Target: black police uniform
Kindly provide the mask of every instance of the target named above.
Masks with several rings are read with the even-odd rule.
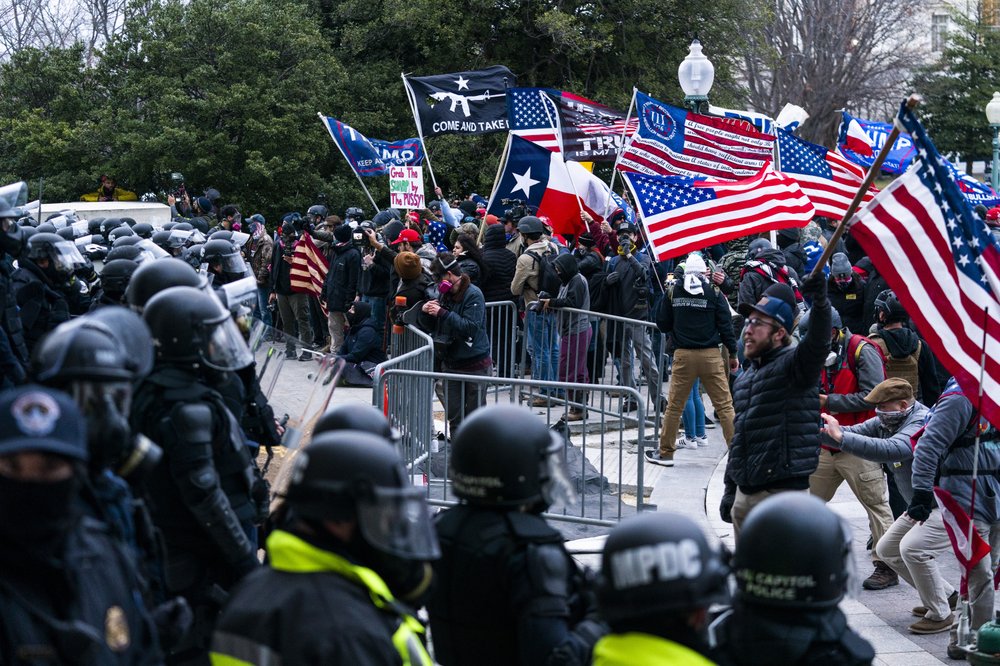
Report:
[[[32,260],[22,256],[19,260],[19,268],[13,272],[11,279],[11,287],[15,293],[23,330],[24,340],[30,352],[46,333],[70,318],[70,307],[65,294]]]
[[[137,601],[138,582],[130,559],[111,538],[103,524],[84,517],[72,528],[62,553],[51,558],[27,556],[22,549],[10,549],[0,540],[0,651],[0,664],[57,664],[90,666],[105,664],[163,664],[151,617]]]
[[[443,556],[434,566],[435,582],[428,605],[436,659],[447,666],[463,664],[545,664],[554,653],[559,663],[589,663],[590,648],[604,630],[594,622],[584,621],[593,608],[593,600],[584,592],[582,575],[563,546],[563,536],[538,515],[516,511],[494,510],[460,505],[438,515],[436,526]]]

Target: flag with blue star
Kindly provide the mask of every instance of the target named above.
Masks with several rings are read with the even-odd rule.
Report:
[[[995,426],[1000,426],[1000,301],[1000,246],[983,221],[974,212],[953,177],[950,165],[939,153],[916,116],[904,103],[897,120],[912,138],[916,154],[913,166],[874,198],[851,222],[850,235],[860,243],[907,311],[925,341],[985,417]],[[980,368],[983,361],[982,403],[977,405],[980,388]]]

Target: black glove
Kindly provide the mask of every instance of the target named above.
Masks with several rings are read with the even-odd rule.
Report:
[[[611,271],[604,280],[607,285],[612,285],[616,284],[620,281],[621,277],[620,273],[616,271]]]
[[[151,615],[162,647],[168,651],[180,642],[183,637],[189,632],[193,621],[193,613],[184,597],[175,597],[151,609]]]
[[[728,491],[723,496],[720,503],[720,517],[724,522],[732,524],[733,522],[731,513],[735,500],[735,493],[729,493]]]
[[[808,296],[814,302],[824,300],[827,294],[827,278],[823,270],[820,268],[807,276],[802,280],[801,289],[803,295]]]
[[[912,519],[918,522],[923,522],[927,520],[934,507],[935,503],[932,491],[926,490],[915,490],[913,492],[913,497],[906,511],[907,515]]]

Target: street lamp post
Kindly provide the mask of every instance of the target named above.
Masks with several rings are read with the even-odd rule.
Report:
[[[991,185],[995,193],[998,189],[998,183],[1000,183],[1000,92],[994,92],[993,97],[985,108],[986,117],[991,127],[993,135],[992,144],[992,156]]]
[[[708,96],[714,81],[714,67],[710,60],[702,53],[702,47],[698,39],[694,39],[689,48],[689,53],[680,64],[678,70],[678,76],[681,88],[685,94],[685,104],[693,111],[697,113],[708,113]]]

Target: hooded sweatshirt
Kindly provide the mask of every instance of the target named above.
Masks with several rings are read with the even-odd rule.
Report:
[[[550,307],[561,308],[572,308],[582,310],[590,310],[590,299],[588,283],[584,277],[579,272],[576,258],[570,253],[559,255],[554,261],[556,271],[559,276],[561,284],[558,294],[550,303]],[[590,328],[590,317],[581,314],[564,312],[559,315],[559,332],[562,337],[580,333]]]

